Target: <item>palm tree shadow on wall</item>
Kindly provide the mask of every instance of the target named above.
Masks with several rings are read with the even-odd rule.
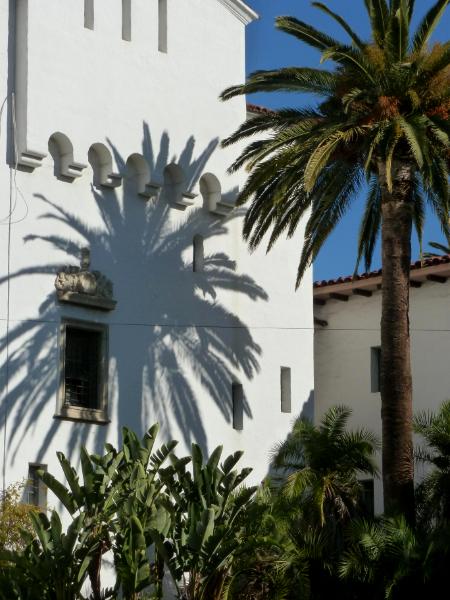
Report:
[[[207,249],[208,241],[227,234],[230,220],[236,218],[236,210],[227,218],[215,217],[199,206],[182,213],[174,210],[164,199],[145,201],[137,197],[136,179],[130,173],[121,191],[91,188],[101,224],[90,224],[66,208],[41,195],[35,195],[47,206],[41,220],[54,221],[53,231],[69,234],[41,235],[38,231],[25,236],[26,243],[46,243],[50,249],[62,250],[68,257],[67,264],[78,264],[81,246],[87,246],[91,249],[92,268],[100,270],[113,281],[117,308],[106,317],[81,309],[58,305],[53,288],[40,306],[39,320],[23,322],[11,329],[9,336],[11,347],[9,373],[26,372],[23,377],[13,380],[9,393],[9,409],[15,420],[9,426],[10,460],[14,458],[21,441],[16,434],[19,424],[31,430],[47,402],[56,405],[55,390],[57,385],[59,352],[57,334],[61,317],[68,314],[87,320],[97,320],[109,323],[110,371],[109,381],[110,415],[115,426],[128,425],[141,434],[153,421],[160,421],[165,437],[177,436],[176,426],[187,446],[194,440],[208,449],[207,426],[198,407],[199,393],[219,409],[225,426],[232,427],[231,383],[237,379],[252,379],[259,368],[258,359],[261,351],[244,322],[220,302],[220,292],[225,290],[244,295],[254,301],[267,300],[267,293],[249,276],[238,272],[236,263],[224,252],[206,253],[203,272],[193,273],[192,244],[195,235],[202,234]],[[69,455],[88,442],[97,449],[103,446],[112,425],[73,423],[68,444]],[[212,143],[194,160],[194,141],[192,137],[177,161],[189,175],[191,189],[197,182],[216,144]],[[158,154],[154,155],[148,126],[144,125],[143,154],[150,159],[152,173],[160,173],[169,156],[169,137],[163,134]],[[36,460],[40,461],[61,424],[61,420],[53,419],[41,444]],[[60,265],[44,265],[16,272],[12,277],[21,277],[36,273],[56,273]],[[127,164],[110,143],[118,165],[126,175]],[[249,419],[253,415],[247,400],[243,411]],[[0,353],[6,341],[1,340]]]

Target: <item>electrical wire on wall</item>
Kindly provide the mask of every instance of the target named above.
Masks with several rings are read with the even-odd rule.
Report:
[[[5,354],[5,383],[2,403],[4,416],[3,423],[3,454],[2,477],[2,488],[4,493],[6,489],[7,436],[7,432],[9,408],[9,339],[10,317],[10,283],[11,261],[11,241],[12,225],[22,221],[28,216],[28,205],[24,197],[17,184],[17,175],[18,157],[17,148],[15,95],[12,93],[4,99],[0,108],[0,142],[1,140],[3,115],[5,107],[8,105],[8,100],[11,100],[11,105],[14,158],[13,165],[10,165],[9,176],[9,199],[8,212],[6,216],[0,218],[0,225],[7,226],[7,244],[6,313]],[[16,212],[18,206],[17,201],[19,197],[23,200],[25,207],[25,214],[20,218],[13,221],[13,217]]]

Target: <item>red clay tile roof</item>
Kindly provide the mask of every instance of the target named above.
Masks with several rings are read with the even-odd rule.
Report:
[[[344,283],[350,283],[354,281],[359,281],[381,276],[383,270],[379,269],[366,273],[360,275],[341,277],[335,279],[318,281],[314,282],[314,288],[322,288],[328,286]],[[450,255],[445,255],[441,256],[437,256],[425,259],[422,261],[417,261],[411,264],[411,271],[433,266],[450,263]]]

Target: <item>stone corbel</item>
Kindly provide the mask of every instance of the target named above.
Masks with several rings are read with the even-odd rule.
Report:
[[[85,164],[72,161],[68,158],[61,156],[61,175],[69,179],[74,179],[78,178],[82,176],[83,172],[88,166]]]
[[[162,185],[158,183],[149,182],[151,183],[144,184],[142,189],[138,192],[139,196],[147,200],[157,200],[161,194]]]
[[[192,192],[186,191],[181,193],[176,202],[177,205],[183,207],[188,207],[193,205],[196,198],[198,194]]]
[[[122,176],[117,173],[106,173],[99,179],[98,184],[102,187],[110,189],[120,187],[122,183]]]
[[[16,158],[17,166],[22,167],[33,170],[41,166],[44,159],[48,155],[45,153],[33,150],[19,150]]]
[[[215,208],[210,211],[213,214],[224,217],[228,216],[235,207],[235,204],[231,202],[224,200],[219,200],[216,205]]]

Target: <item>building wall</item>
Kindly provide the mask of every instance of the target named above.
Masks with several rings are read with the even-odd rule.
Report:
[[[371,393],[371,347],[380,347],[381,291],[375,291],[371,298],[352,296],[348,302],[328,300],[325,306],[315,306],[316,317],[328,321],[328,327],[317,327],[315,334],[314,356],[315,360],[315,417],[317,421],[330,406],[343,404],[352,408],[351,427],[365,427],[373,431],[381,438],[381,406],[380,393]],[[442,402],[450,398],[450,371],[448,367],[448,357],[450,346],[450,316],[449,312],[450,284],[427,282],[420,288],[411,288],[411,307],[410,311],[411,333],[411,351],[414,411],[426,410],[437,411]],[[375,482],[375,510],[382,513],[382,492],[381,479]],[[418,466],[416,476],[420,478],[424,468]]]
[[[281,242],[267,257],[263,249],[250,255],[242,238],[242,210],[226,208],[244,182],[243,174],[226,174],[239,148],[222,150],[217,143],[246,119],[243,97],[223,104],[217,98],[223,88],[244,79],[244,24],[219,0],[169,0],[168,53],[158,52],[156,1],[133,1],[132,41],[121,40],[121,0],[95,0],[96,13],[94,31],[83,28],[83,0],[19,0],[0,5],[0,95],[5,101],[0,139],[0,311],[1,459],[5,484],[27,477],[28,462],[46,463],[50,472],[61,475],[54,452],[61,450],[77,461],[80,444],[98,452],[106,440],[119,444],[121,426],[127,425],[141,433],[156,420],[161,423],[162,439],[175,438],[181,442],[180,455],[196,440],[208,451],[223,443],[226,451],[245,450],[244,465],[254,466],[253,481],[259,481],[265,475],[271,446],[287,434],[293,418],[301,412],[313,389],[313,350],[311,274],[307,274],[300,290],[294,294],[295,273],[302,231],[290,242]],[[59,332],[62,318],[75,318],[109,325],[109,424],[101,425],[55,419],[60,357]],[[80,248],[88,246],[93,267],[113,281],[117,309],[107,313],[57,302],[53,281],[60,266],[79,264]],[[231,383],[242,382],[245,396],[244,430],[237,431],[232,428]],[[280,413],[280,366],[292,367],[292,414]],[[203,273],[192,273],[192,241],[198,233],[204,237],[206,261]],[[173,203],[166,166],[176,163],[184,176]],[[68,162],[81,176],[70,180],[57,169],[72,144],[74,151]],[[161,197],[146,199],[138,195],[149,183],[162,186]],[[96,161],[105,157],[106,181],[108,188],[95,180]],[[16,170],[6,162],[15,143],[19,163]],[[15,30],[22,36],[14,69]],[[217,200],[225,202],[224,217],[215,213]],[[18,7],[15,29],[13,8]]]

